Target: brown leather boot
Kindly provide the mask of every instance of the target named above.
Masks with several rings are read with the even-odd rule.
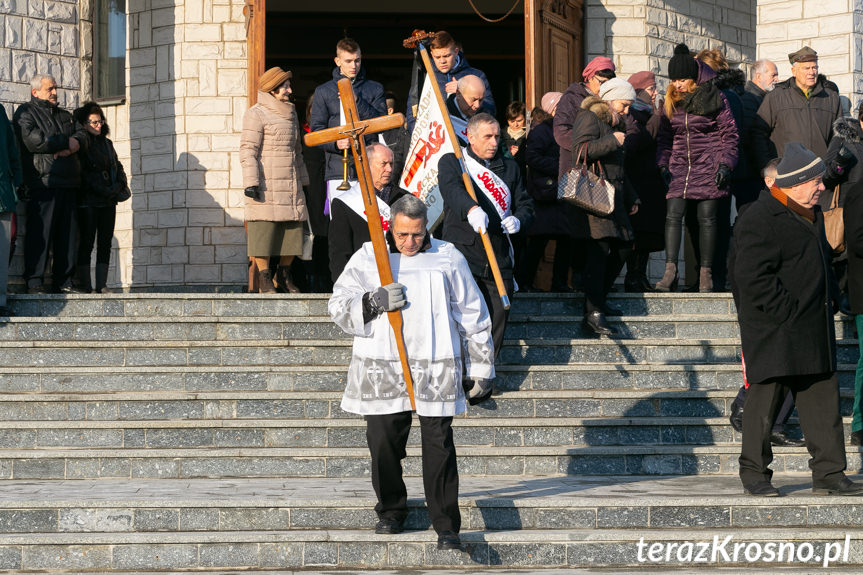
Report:
[[[669,292],[676,291],[678,283],[677,263],[666,262],[664,274],[660,281],[656,285],[656,291],[661,292]]]
[[[293,283],[290,267],[282,266],[280,265],[277,272],[276,278],[282,291],[286,293],[300,293],[300,289]]]
[[[272,272],[268,269],[258,271],[258,277],[259,293],[264,294],[273,294],[277,292],[273,282]]]
[[[710,268],[701,267],[699,277],[699,292],[708,293],[713,291],[713,284],[712,269]]]

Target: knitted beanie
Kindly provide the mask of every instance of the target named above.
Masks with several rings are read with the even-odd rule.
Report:
[[[636,97],[636,91],[629,82],[620,78],[613,78],[603,83],[599,89],[599,96],[603,101],[622,100],[628,100],[633,101]]]
[[[688,47],[684,44],[678,44],[674,50],[674,55],[669,62],[668,71],[669,79],[674,80],[690,79],[696,82],[698,75],[698,66],[696,61],[692,56]]]
[[[785,145],[784,154],[777,167],[777,173],[775,181],[776,186],[782,188],[789,188],[799,185],[823,175],[827,169],[822,159],[809,150],[799,142],[790,142]]]

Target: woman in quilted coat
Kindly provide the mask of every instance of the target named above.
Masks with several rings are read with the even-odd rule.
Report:
[[[656,285],[657,291],[675,291],[678,280],[677,265],[681,240],[683,218],[687,210],[696,210],[699,224],[698,248],[700,252],[699,292],[713,292],[712,264],[716,248],[718,199],[728,196],[731,174],[737,162],[738,152],[738,133],[728,101],[722,92],[709,80],[716,75],[708,66],[694,59],[685,44],[679,44],[669,64],[670,83],[665,100],[665,114],[661,121],[657,141],[657,165],[668,184],[665,235],[666,263],[664,276]]]
[[[248,255],[255,260],[258,271],[259,293],[276,293],[269,261],[271,256],[279,256],[279,284],[284,286],[288,292],[296,293],[300,290],[292,283],[289,267],[294,257],[302,253],[303,227],[308,215],[302,186],[310,183],[303,158],[298,118],[294,106],[290,101],[291,90],[290,86],[291,72],[275,67],[266,71],[259,79],[258,102],[244,114],[240,148],[240,155],[246,199],[245,204],[245,218],[247,223]]]

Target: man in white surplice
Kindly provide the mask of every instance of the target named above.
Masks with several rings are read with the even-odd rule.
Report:
[[[461,549],[459,534],[461,520],[458,505],[458,476],[451,418],[465,410],[466,399],[462,384],[462,373],[477,383],[468,392],[468,396],[484,397],[494,376],[490,315],[464,257],[451,244],[431,238],[427,231],[426,206],[410,193],[391,205],[390,229],[386,234],[394,283],[381,287],[371,243],[366,243],[350,260],[334,286],[328,309],[334,322],[354,338],[353,351],[341,409],[366,416],[367,439],[371,455],[372,482],[378,500],[376,533],[400,533],[407,513],[407,496],[401,466],[412,418],[411,407],[394,338],[386,312],[402,309],[405,343],[413,381],[416,409],[421,428],[424,490],[432,523],[438,537],[438,549]]]

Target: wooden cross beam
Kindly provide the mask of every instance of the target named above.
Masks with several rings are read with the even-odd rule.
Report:
[[[346,124],[310,133],[304,136],[305,143],[310,146],[314,146],[346,138],[350,139],[358,179],[362,195],[381,285],[386,285],[393,282],[393,278],[389,259],[389,250],[386,244],[370,170],[368,165],[364,140],[363,136],[402,126],[405,118],[402,114],[393,114],[360,121],[350,80],[344,78],[337,82],[342,105],[344,109]],[[413,384],[403,334],[403,320],[400,309],[388,313],[388,319],[393,330],[407,390],[412,408],[416,410],[413,388]]]

